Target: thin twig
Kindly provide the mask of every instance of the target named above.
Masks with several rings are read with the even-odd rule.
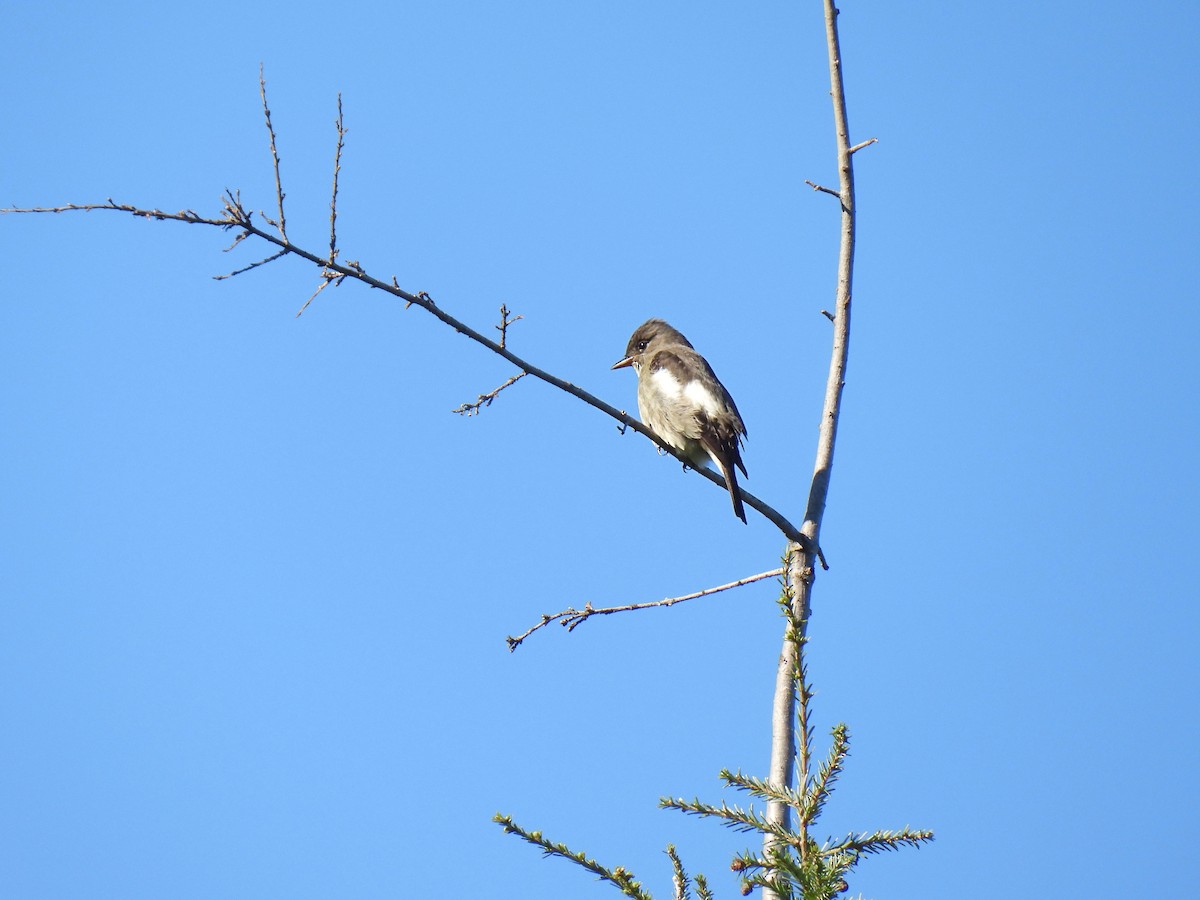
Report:
[[[878,142],[878,138],[871,138],[848,149],[848,153],[852,155],[862,149]]]
[[[451,412],[469,417],[478,414],[482,407],[490,406],[499,393],[530,373],[521,372],[506,381],[498,387],[488,393],[479,395],[476,402],[463,404],[455,409]]]
[[[56,213],[79,211],[111,210],[125,212],[137,217],[176,221],[194,224],[202,224],[228,228],[241,225],[227,218],[215,219],[204,217],[190,210],[182,210],[171,214],[157,209],[145,209],[126,204],[119,204],[108,197],[105,203],[89,204],[67,204],[55,207],[30,207],[24,208],[14,207],[0,209],[0,213],[13,214]],[[272,242],[278,245],[282,242],[275,238]],[[258,229],[252,229],[247,236],[254,234]],[[234,196],[226,193],[226,204],[229,197]]]
[[[285,250],[280,250],[270,256],[241,268],[237,269],[225,274],[212,276],[214,280],[225,280],[241,274],[271,262],[285,255],[289,251]]]
[[[506,348],[506,335],[508,326],[524,318],[524,315],[518,315],[512,318],[509,318],[510,311],[504,303],[500,308],[501,316],[501,325],[495,326],[500,332],[500,340],[499,344],[501,348]]]
[[[529,373],[524,371],[509,379],[495,389],[487,393],[478,395],[476,402],[463,404],[451,411],[457,414],[468,416],[477,415],[483,407],[488,406],[495,400],[499,393]],[[521,315],[510,318],[510,311],[505,303],[500,306],[501,323],[495,327],[500,333],[499,347],[506,348],[506,338],[508,326],[525,317]]]
[[[278,212],[278,219],[277,226],[284,243],[288,242],[286,231],[286,220],[284,210],[284,199],[285,195],[282,188],[280,169],[280,160],[277,150],[276,137],[271,120],[271,115],[267,98],[263,65],[260,61],[260,94],[262,101],[266,126],[268,130],[275,178]]]
[[[229,253],[243,241],[252,236],[245,232],[239,232],[228,247],[224,248],[222,252]],[[267,218],[264,214],[263,218]]]
[[[332,283],[339,284],[346,276],[332,273],[327,270],[322,272],[322,281],[314,292],[309,297],[295,315],[297,318],[304,312],[319,293]]]
[[[337,118],[335,122],[338,136],[335,154],[335,161],[333,173],[332,190],[330,209],[330,251],[328,260],[331,264],[336,261],[337,255],[336,226],[337,211],[336,206],[338,195],[338,182],[340,170],[340,160],[347,131],[344,126],[342,102],[342,96],[340,91],[337,96]]]
[[[599,608],[593,607],[589,601],[581,611],[571,607],[557,613],[543,615],[540,621],[515,638],[509,635],[506,639],[510,651],[514,651],[523,641],[536,631],[558,620],[570,632],[591,617],[658,607],[669,607],[679,603],[729,590],[783,574],[783,568],[777,568],[772,570],[743,578],[726,584],[701,590],[688,594],[654,601]]]
[[[824,192],[835,197],[841,197],[838,191],[820,185],[806,178],[805,183],[811,187],[816,191]]]

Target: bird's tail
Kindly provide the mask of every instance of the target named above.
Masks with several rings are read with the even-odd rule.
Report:
[[[735,471],[732,467],[722,464],[720,467],[728,488],[730,494],[735,515],[746,525],[747,521],[742,500],[739,491]]]

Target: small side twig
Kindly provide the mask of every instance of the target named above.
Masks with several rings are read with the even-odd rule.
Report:
[[[589,601],[582,610],[570,607],[557,613],[543,615],[540,621],[517,637],[508,636],[506,640],[509,650],[513,651],[537,630],[557,621],[570,632],[591,617],[658,607],[665,607],[743,586],[765,579],[782,575],[784,568],[777,568],[772,570],[743,578],[726,584],[701,590],[688,594],[654,601],[599,608],[593,607]]]
[[[488,393],[479,394],[476,401],[472,403],[465,403],[451,411],[467,417],[478,414],[484,406],[490,406],[500,392],[530,373],[526,371],[522,371]],[[507,349],[506,345],[507,329],[510,325],[524,318],[521,314],[510,318],[511,312],[505,303],[500,306],[501,320],[500,324],[494,327],[500,332],[499,348]],[[423,297],[433,303],[427,294],[422,293]]]
[[[330,264],[336,262],[337,256],[336,225],[337,212],[336,207],[338,195],[338,182],[340,170],[340,160],[344,144],[344,140],[347,130],[344,126],[342,96],[340,91],[337,96],[337,118],[335,122],[338,137],[335,153],[331,199],[329,259]]]
[[[262,101],[266,126],[268,130],[270,141],[270,147],[273,163],[275,179],[278,211],[278,221],[274,223],[278,228],[280,235],[285,243],[289,243],[286,231],[286,220],[284,210],[284,199],[285,195],[283,191],[280,172],[280,158],[277,150],[276,137],[271,120],[271,115],[267,98],[263,65],[260,62],[260,94]]]
[[[221,275],[212,276],[214,280],[225,280],[246,272],[273,261],[287,254],[288,250],[284,249],[279,251],[272,255],[243,267]],[[229,249],[246,236],[243,232]]]
[[[451,412],[469,417],[478,414],[483,407],[490,406],[499,393],[530,373],[523,371],[510,378],[498,387],[488,393],[478,395],[477,401],[470,403],[465,403],[456,408]]]
[[[500,332],[500,340],[499,344],[501,348],[506,348],[506,335],[508,326],[524,318],[522,314],[509,318],[510,311],[504,303],[499,309],[502,317],[500,325],[494,327]]]
[[[818,184],[810,180],[806,179],[805,184],[809,185],[813,190],[827,193],[840,199],[841,194],[837,191]]]
[[[313,293],[305,302],[295,315],[298,318],[324,289],[331,284],[340,285],[347,275],[326,269],[322,271],[322,281]]]
[[[878,138],[871,138],[849,148],[847,152],[851,155],[868,146],[878,142]]]

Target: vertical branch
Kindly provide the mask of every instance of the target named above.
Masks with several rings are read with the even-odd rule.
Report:
[[[815,461],[802,532],[817,546],[828,492],[849,347],[851,295],[855,239],[855,205],[852,153],[861,147],[851,147],[843,83],[835,0],[823,0],[827,41],[839,177],[840,225],[841,233],[833,330],[833,343]],[[794,784],[796,752],[796,691],[804,677],[800,669],[800,645],[805,639],[810,612],[814,564],[811,552],[799,545],[790,546],[787,577],[793,589],[789,633],[794,620],[800,633],[785,639],[779,660],[772,720],[772,747],[768,781],[791,788]],[[766,819],[785,828],[790,827],[790,807],[775,800],[768,804]],[[770,835],[764,841],[764,852],[769,855],[778,841]],[[764,900],[773,900],[775,893],[768,889],[763,892]]]
[[[275,223],[285,244],[289,243],[286,233],[286,220],[284,210],[284,199],[285,195],[282,188],[280,170],[280,161],[276,144],[276,138],[271,119],[271,115],[267,98],[263,65],[260,62],[260,94],[262,101],[266,126],[268,130],[275,178],[278,214],[278,219]]]
[[[337,96],[337,118],[335,122],[338,138],[335,153],[331,199],[329,261],[330,265],[336,262],[337,255],[336,238],[336,205],[338,193],[338,181],[340,170],[340,160],[343,148],[346,131],[344,124],[341,92]]]
[[[796,719],[799,730],[797,737],[798,746],[797,777],[800,792],[807,796],[811,780],[811,769],[813,728],[810,723],[810,715],[812,692],[807,677],[807,668],[804,658],[804,646],[806,639],[800,634],[806,627],[806,623],[802,621],[796,623],[797,638],[794,642],[798,659],[794,682],[799,694],[799,706]],[[803,841],[800,847],[801,860],[806,862],[811,852],[808,829],[811,821],[811,812],[800,816],[801,820],[798,825]]]

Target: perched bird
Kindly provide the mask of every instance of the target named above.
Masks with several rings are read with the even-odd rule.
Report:
[[[681,333],[661,319],[651,318],[636,329],[628,342],[624,358],[613,365],[613,369],[632,366],[638,374],[638,405],[642,421],[668,444],[680,451],[697,467],[711,459],[725,478],[735,513],[745,524],[746,518],[736,479],[735,466],[748,476],[740,454],[741,439],[747,432],[733,400],[708,363]]]

